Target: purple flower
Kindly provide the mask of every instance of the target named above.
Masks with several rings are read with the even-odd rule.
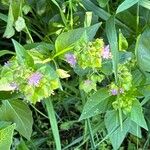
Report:
[[[109,45],[105,46],[102,52],[102,58],[107,59],[111,58],[111,54]]]
[[[110,91],[113,96],[114,94],[114,96],[118,94],[118,90],[116,89],[111,89],[111,91]]]
[[[40,81],[42,77],[42,74],[37,72],[33,73],[28,79],[28,84],[34,86],[38,86]]]
[[[70,53],[66,54],[65,53],[65,58],[68,63],[73,67],[75,66],[77,62],[76,63],[76,58],[74,54]]]

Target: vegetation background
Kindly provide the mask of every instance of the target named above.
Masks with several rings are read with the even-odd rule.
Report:
[[[149,43],[150,39],[150,0],[0,0],[0,79],[0,150],[56,150],[97,150],[118,150],[150,150],[150,113],[149,109],[150,105],[149,101],[150,97],[150,47]]]

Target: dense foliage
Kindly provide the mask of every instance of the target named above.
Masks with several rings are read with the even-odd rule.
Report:
[[[149,109],[150,91],[150,48],[149,44],[150,36],[150,0],[45,0],[0,0],[0,32],[1,36],[0,41],[0,58],[1,56],[0,74],[0,150],[30,150],[41,150],[51,149],[62,150],[90,150],[108,150],[115,149],[125,150],[144,149],[142,150],[150,149],[150,113]]]

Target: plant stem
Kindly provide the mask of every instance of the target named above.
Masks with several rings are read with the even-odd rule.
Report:
[[[93,135],[91,124],[89,119],[87,119],[87,123],[90,135],[91,142],[92,146],[92,149],[94,150],[96,147]]]
[[[139,24],[139,1],[137,4],[137,12],[136,16],[137,14],[136,21],[136,34],[138,37]]]
[[[32,107],[40,114],[44,117],[48,119],[49,119],[48,116],[47,116],[40,111],[33,105],[31,103],[31,107]]]
[[[26,31],[32,43],[34,43],[33,39],[26,25],[25,27]]]

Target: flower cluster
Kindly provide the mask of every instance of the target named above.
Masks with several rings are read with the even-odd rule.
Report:
[[[28,79],[28,84],[32,86],[36,86],[37,87],[38,86],[40,81],[42,77],[42,74],[38,72],[34,72],[36,73],[32,73],[30,77]]]
[[[96,91],[97,89],[97,85],[98,81],[100,84],[101,82],[104,78],[104,76],[100,74],[94,74],[87,76],[87,79],[81,82],[80,87],[80,89],[82,89],[87,93],[92,92],[90,91],[94,90]]]
[[[126,114],[130,112],[132,108],[133,103],[136,99],[136,97],[135,93],[136,89],[133,89],[127,92],[122,95],[121,94],[118,98],[117,96],[117,100],[112,103],[113,108],[117,110],[117,109],[121,108],[124,113]]]
[[[7,91],[14,91],[16,90],[21,93],[24,94],[26,100],[27,100],[32,103],[36,103],[36,102],[48,97],[52,94],[53,94],[54,90],[60,87],[59,79],[58,75],[56,71],[54,71],[52,67],[48,65],[43,65],[36,69],[35,69],[21,65],[19,65],[16,59],[17,58],[12,58],[9,62],[5,63],[1,70],[1,76],[3,76],[4,77],[0,79],[0,90]]]
[[[132,76],[128,69],[125,65],[119,65],[118,70],[118,74],[119,86],[118,86],[114,83],[112,82],[110,86],[110,91],[111,95],[115,96],[118,95],[120,95],[117,98],[112,104],[115,109],[117,109],[121,108],[125,112],[129,112],[131,110],[133,102],[136,99],[133,93],[134,89],[132,89]],[[132,95],[129,94],[131,94],[132,92]]]
[[[86,68],[93,68],[91,69],[100,68],[102,65],[102,59],[109,59],[111,58],[111,54],[109,46],[110,45],[104,46],[104,43],[102,39],[96,39],[95,41],[86,43],[82,43],[81,47],[80,45],[79,45],[75,47],[74,52],[75,53],[69,53],[65,54],[65,60],[74,68],[77,63],[81,68],[85,69]]]

